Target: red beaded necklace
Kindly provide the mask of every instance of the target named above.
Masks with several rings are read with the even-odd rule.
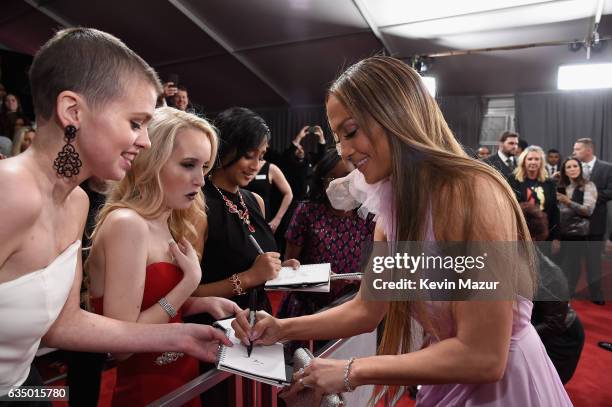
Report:
[[[249,212],[247,207],[241,194],[239,188],[237,193],[240,200],[240,204],[243,209],[238,209],[237,205],[227,198],[218,187],[211,182],[211,183],[219,193],[228,209],[229,213],[232,213],[237,215],[247,227],[250,233],[255,233],[255,227],[251,224]]]

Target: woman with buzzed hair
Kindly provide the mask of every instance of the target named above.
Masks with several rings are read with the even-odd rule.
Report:
[[[30,72],[30,80],[38,127],[38,136],[30,148],[18,156],[0,162],[0,212],[3,216],[0,228],[0,395],[5,395],[14,386],[40,384],[40,379],[30,365],[41,340],[49,347],[102,352],[183,352],[211,362],[216,357],[212,343],[218,341],[229,344],[226,337],[212,327],[183,324],[139,324],[114,320],[80,310],[79,304],[82,270],[80,254],[81,239],[88,211],[88,197],[78,185],[92,176],[108,180],[121,180],[140,151],[150,146],[147,130],[161,86],[156,74],[150,66],[113,35],[89,28],[73,28],[60,31],[40,49],[34,58]]]

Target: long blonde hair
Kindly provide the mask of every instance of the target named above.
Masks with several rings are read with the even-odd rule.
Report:
[[[177,136],[182,129],[194,129],[201,130],[208,139],[211,145],[211,164],[215,162],[218,145],[216,131],[206,120],[195,115],[168,107],[163,107],[155,110],[153,117],[148,126],[148,132],[152,147],[141,152],[134,161],[131,169],[121,181],[112,185],[106,202],[97,217],[96,227],[92,235],[92,243],[95,238],[97,232],[108,215],[114,210],[121,208],[130,208],[146,219],[153,219],[161,215],[165,209],[163,187],[160,176],[160,172],[172,154]],[[184,237],[193,245],[197,241],[198,235],[195,224],[205,218],[205,204],[203,192],[199,191],[194,202],[188,209],[172,211],[168,221],[168,226],[173,237],[177,240]]]
[[[537,180],[541,182],[545,182],[548,176],[545,166],[545,155],[544,150],[540,147],[535,145],[531,145],[526,147],[520,155],[517,162],[517,167],[513,172],[515,177],[519,182],[523,182],[526,176],[525,161],[527,156],[530,152],[534,152],[539,154],[541,159],[540,163],[540,167],[538,171]]]
[[[461,204],[482,199],[482,191],[475,191],[474,176],[478,174],[490,180],[510,204],[517,229],[518,240],[531,239],[521,210],[510,187],[494,169],[466,154],[448,126],[434,98],[430,96],[418,73],[402,62],[392,57],[374,56],[363,60],[348,68],[330,87],[327,95],[336,97],[358,123],[360,128],[369,129],[374,121],[382,127],[390,145],[392,165],[391,174],[395,236],[396,241],[425,241],[428,219],[437,219],[441,222],[459,224],[463,240],[474,240],[478,234],[473,221],[479,216],[469,205]],[[378,354],[395,354],[409,352],[411,347],[411,328],[410,317],[416,315],[426,318],[419,303],[395,301],[391,303],[386,316],[384,333],[378,350]],[[448,200],[458,205],[455,211],[442,210],[431,198],[439,195],[442,190],[448,193]],[[392,400],[399,390],[398,386],[389,386],[385,396],[386,401]],[[378,388],[372,399],[382,394],[384,389]]]

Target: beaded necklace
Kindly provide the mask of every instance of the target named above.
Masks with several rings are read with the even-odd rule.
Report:
[[[237,205],[224,195],[220,189],[215,185],[211,182],[214,188],[218,191],[227,207],[229,212],[237,215],[247,227],[250,233],[255,233],[255,227],[251,224],[249,212],[239,188],[237,193],[240,201],[240,205],[241,205],[243,209],[238,209]]]

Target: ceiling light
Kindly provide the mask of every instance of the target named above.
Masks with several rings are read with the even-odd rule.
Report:
[[[427,76],[423,76],[422,79],[425,85],[432,97],[436,97],[436,81],[435,77]]]
[[[587,89],[612,88],[612,63],[604,63],[600,64],[592,64],[570,65],[560,66],[558,72],[558,89],[568,90]]]

